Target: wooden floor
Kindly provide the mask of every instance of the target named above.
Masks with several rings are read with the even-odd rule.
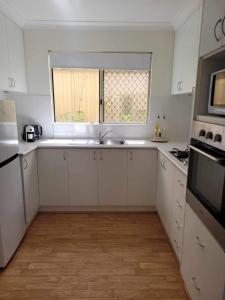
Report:
[[[29,230],[19,249],[5,271],[0,271],[0,299],[30,299],[44,299],[106,300],[125,300],[130,299],[141,300],[162,299],[166,300],[187,299],[177,262],[161,223],[157,214],[153,213],[136,214],[120,213],[63,214],[47,213],[38,215]]]

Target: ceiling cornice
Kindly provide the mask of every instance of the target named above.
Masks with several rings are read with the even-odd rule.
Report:
[[[135,30],[133,29],[140,30],[150,30],[165,31],[169,31],[173,30],[173,28],[170,23],[163,23],[157,22],[159,23],[147,22],[75,22],[69,21],[65,22],[65,21],[61,22],[57,21],[28,21],[30,22],[25,22],[24,27],[24,29],[104,29],[120,29]]]

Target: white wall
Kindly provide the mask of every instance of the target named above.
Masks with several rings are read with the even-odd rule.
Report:
[[[191,97],[185,96],[171,97],[171,87],[173,56],[174,32],[170,31],[124,30],[114,30],[98,29],[100,30],[74,29],[70,29],[60,30],[25,30],[24,38],[25,42],[25,52],[27,67],[28,91],[28,95],[17,95],[9,93],[9,97],[16,100],[19,126],[20,131],[23,124],[30,123],[38,123],[43,125],[44,133],[44,137],[92,137],[96,136],[98,131],[106,129],[107,125],[87,125],[61,126],[52,124],[53,116],[52,106],[51,102],[49,80],[48,57],[48,50],[79,51],[100,51],[153,52],[152,65],[151,92],[150,119],[150,125],[135,126],[131,125],[113,125],[113,131],[117,134],[126,137],[147,138],[153,134],[154,124],[158,113],[166,113],[167,121],[167,131],[169,139],[186,140],[188,135],[190,122],[191,104]]]
[[[173,59],[174,31],[121,30],[106,30],[102,29],[96,30],[76,30],[69,29],[65,30],[25,30],[24,39],[25,37],[25,47],[27,67],[28,87],[29,94],[36,95],[50,95],[49,83],[48,60],[48,50],[83,51],[102,51],[149,52],[153,52],[152,69],[152,96],[166,96],[170,95],[171,85]]]

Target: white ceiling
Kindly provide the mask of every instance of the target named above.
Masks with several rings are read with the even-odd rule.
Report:
[[[148,27],[152,26],[174,28],[178,27],[191,13],[199,4],[200,0],[0,0],[0,9],[20,25],[24,27],[41,27],[73,25],[86,26],[123,26]]]

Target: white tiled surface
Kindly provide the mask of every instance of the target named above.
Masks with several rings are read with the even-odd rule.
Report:
[[[19,146],[19,154],[25,155],[34,150],[38,148],[118,148],[124,149],[129,148],[135,148],[144,149],[156,148],[164,155],[174,163],[185,175],[187,175],[188,167],[187,165],[184,165],[171,154],[168,152],[174,147],[178,148],[182,150],[185,150],[187,146],[185,143],[178,142],[158,143],[154,143],[148,140],[139,140],[135,139],[131,140],[125,140],[125,144],[121,145],[101,145],[96,143],[96,140],[92,139],[43,139],[33,143],[28,143],[22,142]]]

